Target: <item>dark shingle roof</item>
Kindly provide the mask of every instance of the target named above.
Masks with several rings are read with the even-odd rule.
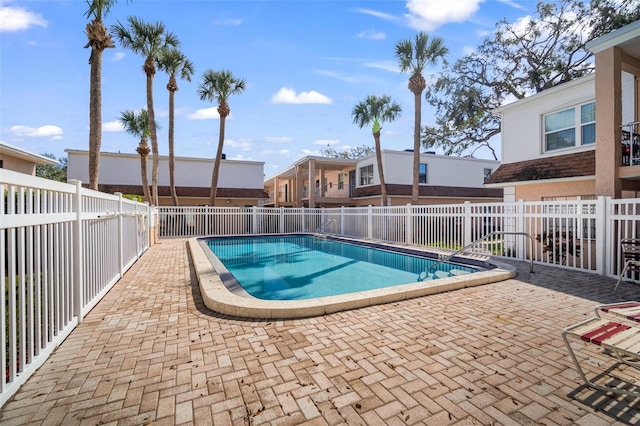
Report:
[[[595,176],[595,150],[590,150],[570,154],[543,158],[513,163],[503,164],[495,171],[485,183],[490,184],[555,179],[586,176]]]
[[[503,198],[503,193],[502,189],[443,186],[426,185],[419,186],[419,195],[423,197],[461,198]],[[412,185],[386,184],[388,195],[401,196],[412,196]],[[354,192],[354,198],[373,196],[380,196],[380,185],[373,185],[371,186],[357,188]]]
[[[268,194],[262,189],[226,188],[217,188],[217,197],[238,198],[269,198]],[[99,190],[103,192],[110,193],[120,192],[126,194],[136,194],[141,195],[143,192],[142,185],[121,185],[99,184]],[[210,188],[204,187],[178,187],[176,189],[177,196],[186,197],[197,197],[208,198],[210,194]],[[169,186],[158,186],[158,196],[169,196],[171,195]]]

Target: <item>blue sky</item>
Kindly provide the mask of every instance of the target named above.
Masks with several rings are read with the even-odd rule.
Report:
[[[176,96],[175,149],[178,156],[214,158],[217,146],[219,123],[215,104],[200,100],[196,90],[206,69],[229,69],[236,77],[247,79],[246,91],[230,98],[231,115],[227,120],[224,151],[229,159],[262,161],[268,178],[305,155],[316,155],[329,145],[339,151],[362,145],[374,146],[370,128],[359,129],[352,121],[351,108],[369,95],[389,95],[404,108],[399,120],[383,125],[381,140],[383,150],[412,148],[414,99],[407,87],[408,75],[399,72],[394,52],[394,44],[423,30],[443,38],[450,51],[447,59],[451,62],[479,44],[503,17],[512,22],[535,12],[534,0],[407,0],[366,0],[221,0],[120,0],[104,19],[108,27],[133,15],[147,22],[161,22],[181,40],[181,49],[196,68],[191,82],[179,81]],[[88,150],[89,49],[84,49],[87,2],[80,0],[0,1],[0,141],[35,152],[65,156],[65,149]],[[143,58],[119,46],[105,51],[103,62],[103,151],[134,153],[139,140],[123,131],[117,120],[123,110],[146,108],[145,76],[142,70]],[[167,76],[159,71],[154,80],[154,96],[160,155],[167,155],[168,103]],[[433,111],[423,102],[423,123],[433,123]],[[440,70],[440,64],[426,70],[426,79]],[[491,158],[488,151],[479,150],[476,157]]]

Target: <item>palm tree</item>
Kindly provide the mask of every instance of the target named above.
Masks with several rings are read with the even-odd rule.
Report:
[[[142,55],[145,59],[143,67],[146,77],[147,109],[150,123],[155,123],[153,96],[153,79],[156,72],[156,62],[162,51],[166,49],[179,47],[179,40],[173,33],[165,31],[164,23],[146,23],[135,17],[128,17],[129,29],[119,23],[113,26],[113,31],[124,48],[130,49],[133,53]],[[157,183],[159,159],[157,136],[155,126],[151,124],[150,129],[151,146],[153,155],[152,172],[152,205],[158,205]]]
[[[375,148],[380,185],[381,189],[382,205],[386,207],[388,200],[386,186],[383,173],[382,156],[380,141],[381,123],[394,121],[399,117],[402,111],[400,105],[393,101],[390,96],[384,95],[380,97],[373,95],[369,95],[365,100],[360,102],[353,107],[352,114],[353,122],[361,128],[373,122],[372,132],[375,143]]]
[[[225,122],[231,111],[228,102],[229,97],[234,94],[240,94],[245,90],[246,84],[245,79],[236,79],[229,70],[216,71],[209,69],[203,73],[202,81],[197,91],[201,100],[206,100],[211,101],[216,100],[218,104],[217,110],[219,114],[220,120],[219,140],[213,170],[209,205],[215,206],[215,202],[217,190],[220,163],[223,151],[223,145],[225,133]]]
[[[140,139],[139,144],[136,150],[140,156],[141,164],[141,175],[144,199],[151,204],[151,198],[149,190],[147,163],[147,158],[150,151],[147,143],[147,139],[150,134],[149,117],[146,109],[142,109],[138,114],[131,110],[126,110],[121,113],[120,121],[122,124],[126,132]]]
[[[111,37],[103,23],[102,19],[110,10],[117,0],[87,0],[89,7],[85,14],[86,18],[93,18],[91,22],[87,24],[85,31],[88,41],[84,48],[92,47],[89,60],[90,68],[90,106],[89,113],[90,117],[89,130],[89,188],[98,190],[99,159],[101,146],[102,130],[101,76],[103,50],[115,47]]]
[[[401,73],[411,71],[411,76],[408,83],[408,88],[414,95],[415,110],[413,162],[412,204],[418,204],[419,200],[419,180],[421,113],[421,95],[426,87],[426,81],[422,74],[426,66],[430,64],[435,64],[438,60],[443,58],[448,52],[443,39],[439,37],[435,37],[430,40],[428,34],[424,32],[419,32],[415,38],[415,43],[408,39],[402,40],[395,45],[395,55],[399,62]]]
[[[178,206],[178,200],[175,185],[175,165],[174,142],[174,96],[178,88],[176,77],[179,73],[181,78],[190,82],[194,71],[193,63],[183,54],[178,49],[168,49],[161,52],[158,58],[158,68],[169,75],[169,80],[166,87],[169,92],[169,121],[168,136],[169,158],[169,170],[170,190],[174,206]]]

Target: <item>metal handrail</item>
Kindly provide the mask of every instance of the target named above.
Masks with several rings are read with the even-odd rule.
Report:
[[[494,231],[476,240],[460,249],[459,249],[448,255],[444,256],[439,256],[439,261],[435,263],[428,269],[427,273],[433,273],[438,266],[448,261],[457,255],[464,252],[467,249],[473,246],[478,243],[496,235],[521,235],[525,236],[529,238],[530,268],[530,273],[533,273],[533,239],[530,234],[523,232],[495,231]]]
[[[336,220],[334,219],[329,219],[325,221],[316,229],[315,233],[320,233],[324,232],[327,226],[331,223],[336,223]]]

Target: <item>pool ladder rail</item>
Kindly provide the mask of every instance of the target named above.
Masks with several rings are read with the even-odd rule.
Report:
[[[334,219],[329,219],[327,220],[326,220],[318,227],[314,233],[317,234],[323,234],[328,226],[332,223],[336,223],[338,222]]]
[[[497,235],[521,235],[527,237],[529,241],[529,252],[533,254],[533,239],[529,233],[522,232],[494,231],[453,252],[449,254],[438,254],[438,261],[432,265],[427,270],[423,271],[418,275],[417,280],[419,282],[429,279],[436,279],[441,277],[437,275],[447,274],[446,277],[454,276],[459,274],[453,270],[448,273],[445,271],[437,271],[438,266],[442,265],[450,260],[454,257],[464,252],[479,243]],[[487,260],[491,255],[491,252],[485,249],[482,253],[489,253],[482,257]],[[530,255],[530,273],[533,273],[533,257]],[[479,254],[476,250],[474,254]],[[438,272],[442,272],[442,274],[438,274]]]

